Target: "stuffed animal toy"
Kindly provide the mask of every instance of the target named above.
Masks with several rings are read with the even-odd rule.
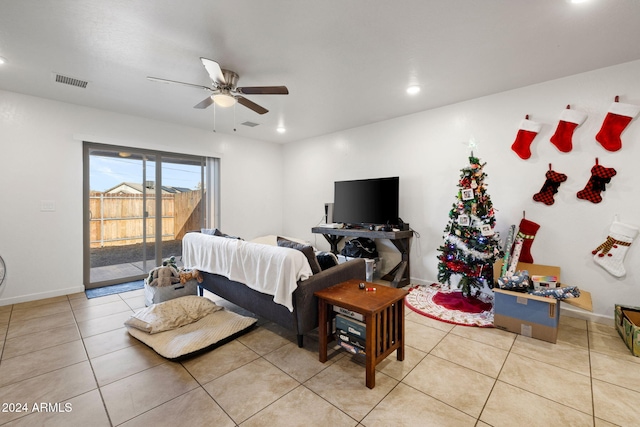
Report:
[[[180,272],[180,283],[183,284],[191,280],[197,280],[198,284],[203,282],[203,278],[202,274],[199,270],[195,269],[192,270],[188,271],[185,270]]]
[[[175,256],[172,256],[168,258],[163,260],[162,265],[165,266],[169,266],[174,268],[177,270],[178,268],[176,263]]]
[[[148,277],[152,280],[148,280],[148,285],[153,287],[154,286],[161,287],[170,286],[173,284],[180,282],[180,276],[177,269],[171,266],[162,266],[156,268],[150,272],[150,276]]]

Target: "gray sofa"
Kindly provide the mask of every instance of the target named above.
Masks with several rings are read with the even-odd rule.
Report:
[[[354,278],[365,281],[365,259],[354,259],[315,274],[308,279],[298,282],[298,287],[293,293],[293,312],[289,311],[285,306],[275,303],[272,296],[258,292],[241,283],[229,279],[220,275],[203,272],[204,280],[199,286],[230,302],[296,333],[299,348],[303,346],[303,335],[308,332],[318,327],[318,302],[314,292]]]

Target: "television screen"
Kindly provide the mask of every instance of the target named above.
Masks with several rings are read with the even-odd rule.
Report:
[[[335,182],[334,195],[333,221],[338,223],[353,224],[389,224],[394,225],[398,224],[399,188],[399,177],[342,181]]]

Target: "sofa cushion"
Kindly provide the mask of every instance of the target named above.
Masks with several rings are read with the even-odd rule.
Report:
[[[301,251],[306,257],[308,261],[311,268],[313,274],[316,274],[322,271],[322,270],[315,255],[315,252],[312,246],[303,244],[286,239],[282,237],[278,236],[277,243],[279,247],[283,247],[295,249]]]
[[[305,245],[309,244],[303,240],[292,237],[287,236],[269,235],[265,235],[263,236],[257,237],[249,241],[255,243],[263,244],[273,246],[278,246],[277,241],[279,237],[285,239]]]

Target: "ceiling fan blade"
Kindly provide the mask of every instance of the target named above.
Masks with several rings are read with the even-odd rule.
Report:
[[[212,60],[206,58],[200,57],[201,60],[204,66],[212,81],[221,85],[225,85],[227,83],[224,77],[224,75],[218,63]]]
[[[241,96],[237,96],[236,98],[238,103],[250,109],[259,114],[264,114],[268,112],[268,110],[261,106]]]
[[[198,104],[194,106],[194,108],[199,109],[204,109],[208,107],[212,104],[214,103],[213,98],[213,96],[209,96],[199,103]]]
[[[239,93],[250,95],[255,94],[280,94],[285,95],[290,94],[286,86],[259,86],[255,87],[239,87],[235,89]]]
[[[188,83],[176,81],[165,79],[154,77],[149,76],[146,78],[150,81],[164,83],[171,84],[175,84],[202,89],[209,90],[207,91],[212,91],[214,90],[206,86]]]

